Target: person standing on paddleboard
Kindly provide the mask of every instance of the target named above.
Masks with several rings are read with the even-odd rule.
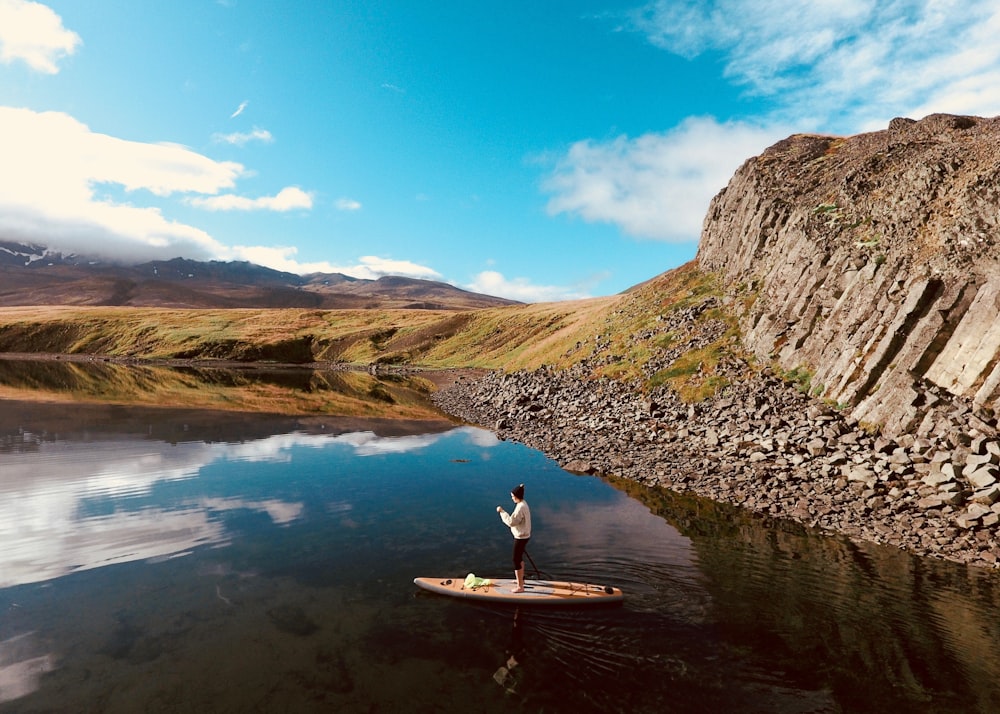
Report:
[[[517,587],[514,592],[524,592],[525,580],[523,558],[526,547],[531,536],[531,519],[529,505],[524,499],[524,484],[520,484],[511,491],[511,497],[515,505],[512,513],[508,514],[499,504],[496,509],[501,519],[510,529],[514,539],[513,552],[513,565],[515,572]]]

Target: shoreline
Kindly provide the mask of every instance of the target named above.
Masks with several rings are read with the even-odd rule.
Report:
[[[210,360],[168,360],[48,353],[0,353],[0,360],[84,362],[207,369],[366,371],[376,376],[420,376],[435,384],[429,402],[447,416],[494,431],[500,439],[518,441],[547,455],[570,473],[612,475],[642,484],[695,495],[861,541],[892,546],[915,555],[943,559],[983,568],[1000,569],[1000,441],[977,430],[975,418],[959,405],[954,409],[948,434],[932,437],[901,436],[894,440],[873,434],[823,403],[803,394],[768,371],[741,376],[712,399],[688,405],[664,387],[644,395],[637,384],[588,377],[583,366],[561,372],[544,368],[531,372],[506,373],[481,369],[430,368],[332,363],[293,364]]]
[[[367,365],[338,362],[309,362],[305,363],[199,359],[121,357],[108,355],[29,352],[0,352],[0,360],[17,361],[86,363],[102,363],[129,366],[172,367],[203,369],[219,369],[257,371],[278,370],[297,370],[366,372],[375,376],[421,376],[432,382],[437,389],[446,389],[458,381],[481,378],[489,370],[470,368],[440,368],[371,364]]]
[[[495,431],[500,439],[517,441],[546,454],[569,472],[618,476],[643,484],[689,493],[862,541],[895,547],[915,555],[942,559],[986,569],[1000,569],[1000,448],[1000,444],[977,432],[966,410],[957,406],[952,416],[956,427],[944,436],[921,438],[906,435],[893,440],[871,433],[819,401],[805,395],[767,371],[744,377],[704,403],[685,404],[665,388],[643,395],[635,384],[588,379],[582,371],[559,372],[543,369],[534,372],[490,373],[474,381],[460,381],[431,395],[436,405],[450,414]]]

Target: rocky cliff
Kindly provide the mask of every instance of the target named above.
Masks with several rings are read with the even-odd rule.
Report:
[[[846,407],[855,419],[890,436],[908,433],[920,436],[968,428],[953,422],[954,402],[968,405],[971,425],[979,432],[996,436],[995,412],[1000,404],[1000,196],[1000,120],[935,114],[922,120],[894,119],[886,130],[846,138],[796,134],[746,162],[712,202],[705,220],[698,257],[701,268],[721,273],[731,303],[739,314],[745,346],[762,359],[810,373],[813,394]]]
[[[852,137],[792,136],[745,163],[713,201],[705,221],[696,267],[718,276],[710,291],[700,291],[681,275],[709,277],[688,265],[621,296],[605,332],[577,345],[583,355],[572,368],[490,375],[434,395],[438,404],[450,412],[539,449],[572,471],[618,475],[645,484],[733,503],[756,512],[919,553],[1000,569],[1000,439],[995,412],[1000,401],[1000,252],[1000,120],[935,115],[920,121],[894,119],[887,130]],[[641,377],[630,383],[609,377],[607,365],[630,360],[621,346],[635,344],[646,357]],[[668,376],[676,374],[717,388],[689,399],[675,390]],[[656,318],[619,337],[617,353],[609,336],[634,324],[624,317],[652,310]],[[739,345],[756,355],[757,369],[746,361]],[[718,310],[718,282],[729,310]],[[734,313],[740,324],[739,337],[728,328]]]

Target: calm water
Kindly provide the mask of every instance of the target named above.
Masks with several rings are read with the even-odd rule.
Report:
[[[431,425],[426,432],[391,424],[108,406],[42,405],[0,400],[0,712],[580,712],[1000,712],[1000,580],[995,575],[848,543],[687,497],[565,473],[542,455],[474,428]],[[469,604],[416,590],[414,576],[508,576],[509,534],[494,511],[523,480],[536,526],[530,552],[537,565],[551,576],[614,584],[627,592],[622,607],[545,612]]]

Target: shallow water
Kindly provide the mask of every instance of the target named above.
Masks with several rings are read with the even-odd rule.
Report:
[[[894,550],[862,546],[690,497],[566,473],[539,453],[470,427],[401,428],[399,424],[82,405],[43,405],[0,400],[0,712],[618,711],[643,712],[1000,712],[1000,581],[995,574],[908,556]],[[625,589],[626,602],[618,607],[543,611],[471,604],[419,591],[411,582],[415,576],[508,576],[509,534],[494,512],[517,482],[525,482],[536,528],[529,551],[537,566],[553,577],[611,584]]]

